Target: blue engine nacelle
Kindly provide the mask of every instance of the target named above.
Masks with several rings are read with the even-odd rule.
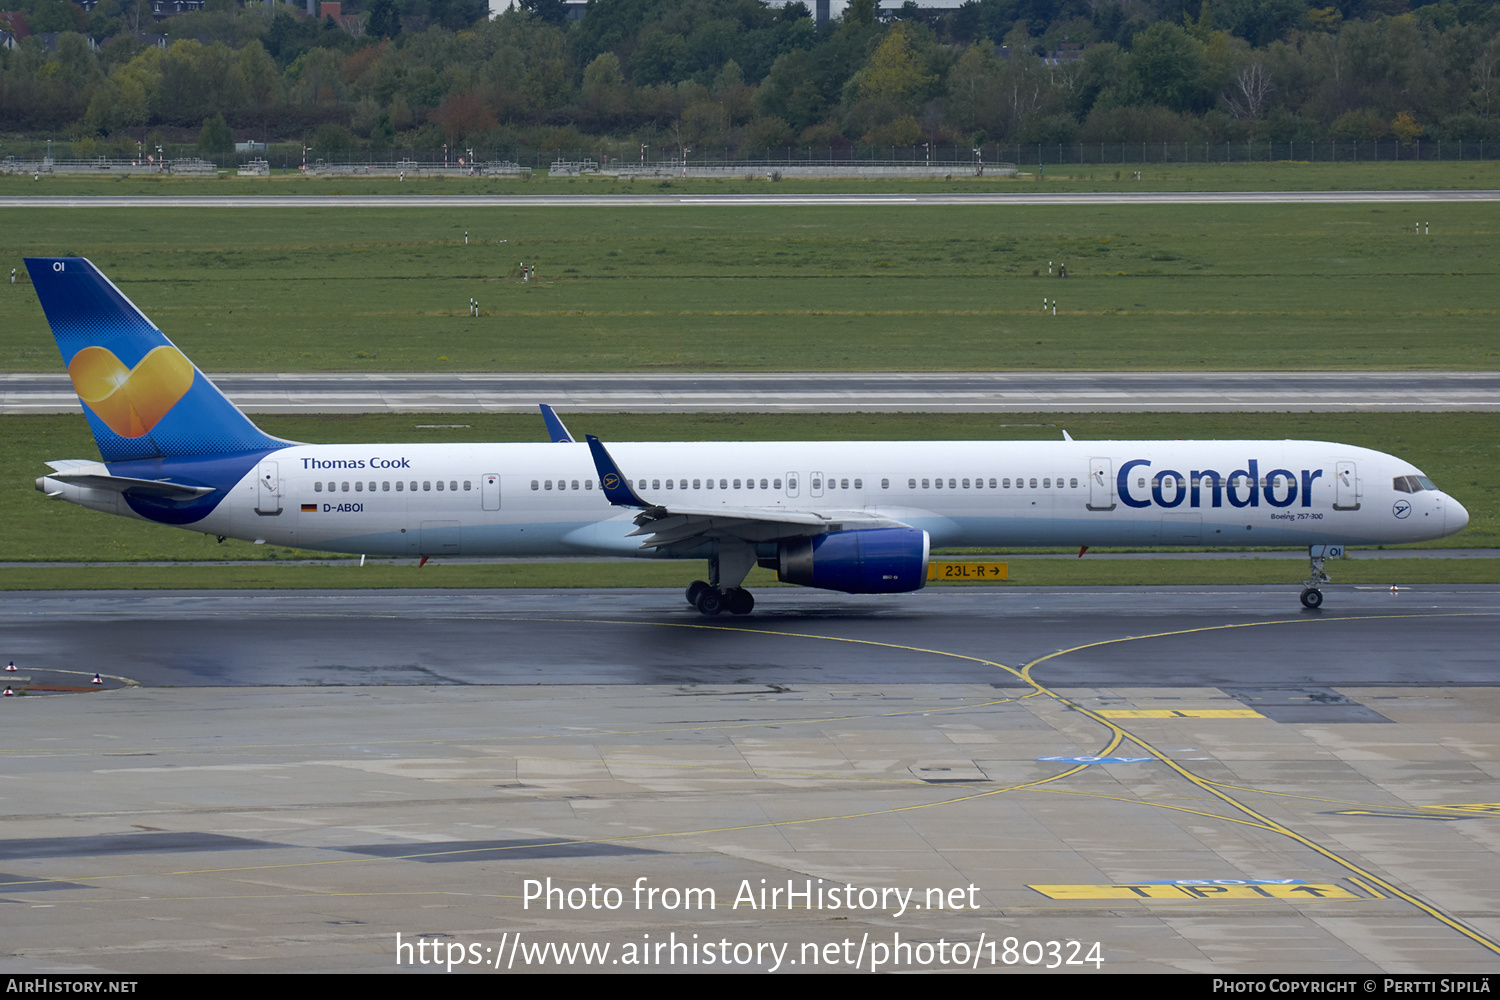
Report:
[[[903,527],[840,531],[783,543],[779,546],[778,579],[782,582],[849,593],[891,593],[915,591],[925,586],[929,559],[929,537],[926,531]]]

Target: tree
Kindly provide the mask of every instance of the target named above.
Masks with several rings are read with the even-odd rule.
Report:
[[[914,54],[908,25],[902,24],[890,31],[871,55],[866,67],[856,74],[853,80],[860,98],[884,101],[900,107],[910,108],[920,99],[935,80],[935,75],[926,73]]]
[[[1177,111],[1197,110],[1204,102],[1203,83],[1207,68],[1202,44],[1176,25],[1165,22],[1157,22],[1135,37],[1132,53],[1126,65],[1125,87],[1121,96],[1127,104],[1155,104]]]
[[[609,116],[617,115],[625,109],[627,95],[625,83],[618,56],[611,52],[605,52],[593,60],[584,71],[582,86],[584,102],[589,109],[598,115]]]
[[[1414,116],[1408,111],[1400,111],[1390,125],[1391,131],[1402,144],[1409,146],[1422,136],[1425,130],[1423,126],[1417,122]]]
[[[877,0],[851,0],[844,12],[842,20],[845,26],[861,27],[874,24],[877,7]]]
[[[566,22],[568,15],[568,9],[563,0],[520,0],[520,6],[533,16],[548,23],[561,25]]]
[[[234,147],[234,137],[221,113],[220,114],[204,120],[197,144],[199,150],[211,154],[219,154],[232,152]]]
[[[371,0],[367,8],[368,18],[366,25],[367,32],[377,38],[395,38],[401,31],[399,13],[395,0]]]
[[[1265,70],[1263,64],[1258,61],[1241,67],[1235,74],[1227,100],[1232,114],[1238,119],[1258,119],[1264,112],[1271,93],[1275,88],[1270,76]]]

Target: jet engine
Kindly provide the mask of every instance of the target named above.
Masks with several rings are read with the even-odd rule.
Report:
[[[778,552],[778,579],[782,582],[849,593],[890,593],[916,591],[926,584],[929,553],[929,537],[926,531],[904,527],[838,531],[781,543]]]

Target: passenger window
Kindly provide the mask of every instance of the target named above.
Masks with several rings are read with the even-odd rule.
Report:
[[[997,484],[997,480],[994,478],[989,478],[989,487],[992,489],[996,488]]]
[[[962,480],[962,487],[966,489],[970,488],[970,480],[966,478]]]
[[[342,482],[342,492],[350,492],[350,482]]]
[[[922,481],[922,487],[924,490],[930,488],[930,481],[925,478]]]
[[[862,489],[862,481],[859,477],[854,480],[854,489]]]
[[[909,478],[908,485],[908,489],[914,490],[916,487],[916,480],[913,478]]]
[[[404,485],[402,481],[395,481],[395,489],[398,493],[403,491],[403,485]],[[533,481],[533,489],[537,488],[536,487],[535,481]]]
[[[957,488],[955,479],[951,478],[948,481],[948,485],[950,489]]]
[[[1070,489],[1071,488],[1077,489],[1078,485],[1078,480],[1075,478],[1071,478],[1069,482]]]
[[[463,483],[463,487],[464,491],[472,491],[472,486],[471,481],[465,480]],[[575,480],[574,486],[575,490],[577,488],[577,484]]]
[[[660,480],[652,480],[652,489],[660,489]]]
[[[382,492],[389,492],[391,489],[391,483],[388,481],[382,481]]]
[[[741,488],[741,480],[736,478],[733,482],[733,487],[737,490]]]
[[[437,481],[436,487],[438,491],[444,491],[444,485],[442,481]]]
[[[539,481],[535,480],[531,480],[531,490],[535,491],[539,490]]]
[[[314,483],[314,492],[323,492],[323,486],[321,481]]]
[[[698,479],[694,479],[692,482],[692,488],[696,490],[701,488],[701,481]]]
[[[768,483],[766,479],[761,479],[759,487],[761,489],[768,489]]]
[[[592,480],[590,479],[584,481],[584,486],[585,490],[592,490]]]
[[[360,482],[355,482],[354,485],[355,492],[363,492],[363,484]]]

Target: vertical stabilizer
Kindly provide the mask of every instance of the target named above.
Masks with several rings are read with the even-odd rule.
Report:
[[[114,284],[86,258],[28,258],[25,262],[60,351],[105,461],[201,456],[276,449],[290,443],[263,433],[218,390]]]

